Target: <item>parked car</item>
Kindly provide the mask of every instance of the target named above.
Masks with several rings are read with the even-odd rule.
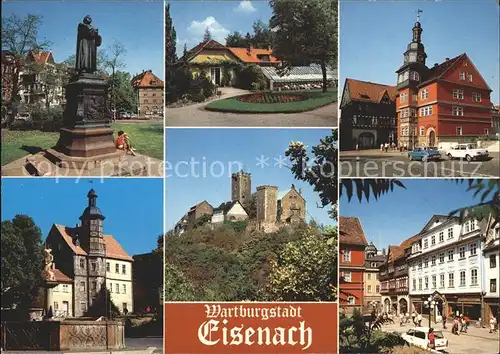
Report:
[[[405,333],[401,336],[405,341],[411,345],[422,348],[428,349],[429,341],[428,337],[429,329],[428,327],[415,327],[410,329]],[[448,340],[444,336],[442,332],[438,330],[434,330],[435,338],[435,350],[440,351],[446,351],[448,348]]]
[[[446,154],[450,160],[459,158],[460,159],[465,159],[469,162],[473,160],[487,159],[489,155],[488,150],[483,148],[478,148],[473,144],[458,144],[447,151]]]
[[[418,147],[413,150],[408,152],[408,157],[411,161],[415,160],[419,160],[425,162],[429,160],[440,160],[441,158],[441,154],[436,148],[422,147]]]

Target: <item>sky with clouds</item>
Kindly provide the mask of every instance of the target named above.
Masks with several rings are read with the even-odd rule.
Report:
[[[206,28],[210,29],[213,38],[225,45],[225,38],[234,31],[238,31],[244,35],[248,32],[253,33],[252,25],[255,21],[260,20],[267,24],[272,14],[268,1],[252,1],[248,0],[238,1],[201,1],[197,2],[187,1],[174,0],[170,1],[171,7],[170,12],[177,35],[177,51],[178,55],[182,55],[185,42],[189,50],[203,40],[203,38]]]

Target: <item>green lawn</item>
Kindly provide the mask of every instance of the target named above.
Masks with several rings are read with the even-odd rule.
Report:
[[[2,166],[14,160],[21,158],[30,153],[35,153],[39,151],[53,147],[57,142],[60,133],[33,131],[24,131],[4,130],[2,133],[2,148],[1,152]],[[164,133],[164,129],[161,123],[157,124],[151,123],[115,123],[111,125],[115,132],[115,139],[119,129],[128,133],[138,153],[147,155],[156,159],[163,160],[164,154],[164,142],[163,137]]]
[[[324,93],[320,90],[302,91],[284,91],[280,93],[290,93],[303,95],[309,97],[307,100],[287,103],[251,103],[238,101],[236,97],[215,101],[205,106],[206,110],[239,113],[295,113],[309,111],[332,103],[337,101],[337,89],[329,89],[328,92]]]

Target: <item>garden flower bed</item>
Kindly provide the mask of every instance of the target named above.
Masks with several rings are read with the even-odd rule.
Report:
[[[252,103],[261,103],[265,104],[282,103],[287,103],[301,101],[306,100],[309,98],[302,95],[265,92],[267,93],[254,93],[236,97],[237,101]]]

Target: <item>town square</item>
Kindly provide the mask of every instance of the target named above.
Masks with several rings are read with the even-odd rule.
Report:
[[[164,101],[162,53],[163,33],[161,29],[162,17],[158,12],[163,8],[160,3],[130,3],[126,4],[100,3],[46,3],[34,2],[30,5],[19,3],[2,3],[2,176],[126,176],[134,175],[161,176],[163,156],[163,111]],[[133,18],[136,12],[149,14],[148,23],[156,21],[157,26],[143,27],[139,33],[122,26],[121,21]],[[156,48],[157,58],[144,50],[144,37],[150,48]],[[117,10],[123,20],[114,20]],[[59,20],[64,12],[64,21]]]
[[[292,2],[280,0],[262,1],[247,1],[195,2],[167,1],[165,50],[167,79],[165,123],[167,127],[203,127],[207,126],[250,127],[335,127],[337,123],[337,1],[327,0],[297,0]],[[304,34],[299,37],[293,35],[300,32]]]
[[[433,328],[441,342],[436,342],[436,350],[449,353],[496,353],[499,349],[498,321],[500,317],[499,298],[500,227],[497,214],[500,192],[500,180],[463,180],[411,179],[386,181],[365,179],[361,180],[342,179],[341,184],[341,205],[339,221],[339,267],[341,306],[346,325],[358,321],[364,322],[374,343],[394,343],[400,346],[409,345],[427,349],[429,328]],[[350,348],[353,338],[341,333],[348,333],[340,321],[341,344]],[[353,188],[364,190],[373,188],[372,198],[367,193],[349,194]]]
[[[136,348],[141,353],[151,353],[150,347],[161,349],[162,343],[163,235],[162,196],[155,191],[162,191],[162,179],[115,179],[106,181],[65,179],[61,180],[5,179],[2,183],[2,351],[30,350],[35,352],[54,351],[122,350]],[[115,200],[126,189],[128,202],[135,205],[134,218],[124,219],[121,207]]]
[[[469,20],[484,33],[498,33],[498,3],[486,1],[480,4],[443,2],[439,3],[347,3],[341,7],[341,18],[362,18],[363,25],[350,21],[341,22],[340,55],[342,66],[340,82],[343,84],[340,107],[341,176],[354,178],[361,177],[500,177],[500,114],[498,54],[499,50],[498,37],[486,35],[482,41],[466,40],[469,31],[460,23],[461,14],[475,13]],[[360,46],[350,44],[364,31],[369,31],[378,39]],[[457,28],[459,33],[440,30],[442,18],[447,18],[447,28]],[[389,42],[385,39],[396,31],[398,35]],[[391,21],[393,13],[398,21]],[[445,15],[452,12],[456,15],[450,17]]]

